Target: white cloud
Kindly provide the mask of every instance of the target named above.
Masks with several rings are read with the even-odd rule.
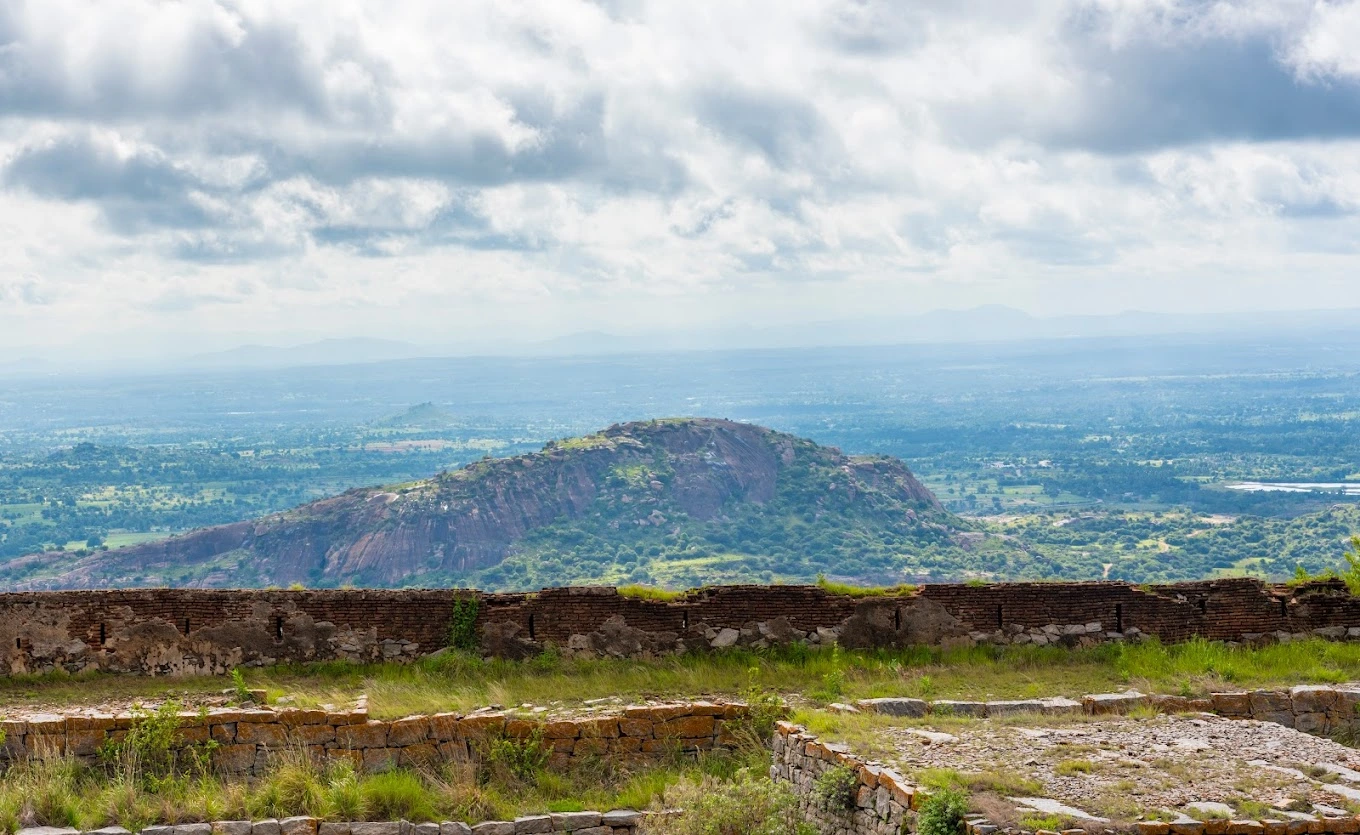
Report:
[[[1050,313],[1133,307],[1156,309],[1360,304],[1347,240],[1360,240],[1360,3],[1304,0],[1038,0],[898,3],[876,0],[692,4],[634,1],[447,4],[244,0],[47,0],[0,5],[0,234],[19,244],[0,251],[0,340],[22,348],[87,334],[174,333],[209,342],[357,332],[433,341],[544,331],[639,329],[759,320],[817,320],[833,309],[851,314],[1000,301]]]

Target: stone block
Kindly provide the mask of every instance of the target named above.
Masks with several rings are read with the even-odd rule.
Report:
[[[351,830],[351,824],[348,822],[339,822],[321,821],[318,826],[318,835],[352,835]]]
[[[955,700],[938,700],[931,703],[931,711],[940,715],[968,716],[979,718],[985,718],[987,714],[987,704],[982,702]]]
[[[395,750],[399,752],[398,761],[402,767],[422,767],[437,764],[440,758],[437,746],[429,741],[420,744],[410,745]]]
[[[987,716],[994,717],[1024,713],[1041,713],[1045,704],[1040,700],[1002,700],[987,702]]]
[[[1249,717],[1251,712],[1251,701],[1249,693],[1241,692],[1232,692],[1230,693],[1213,693],[1210,698],[1213,712],[1222,716],[1240,718]]]
[[[654,723],[649,719],[635,719],[626,718],[618,720],[618,725],[621,735],[627,737],[635,737],[648,738],[653,736]]]
[[[361,749],[386,747],[387,741],[388,727],[386,723],[373,721],[360,725],[345,725],[336,727],[336,742],[339,747]],[[237,727],[239,733],[241,725]]]
[[[554,830],[562,830],[568,832],[574,832],[591,827],[599,826],[602,816],[599,812],[583,811],[578,812],[552,813],[551,818]]]
[[[400,822],[394,821],[379,821],[377,822],[351,822],[350,827],[351,835],[402,835]]]
[[[103,730],[75,730],[67,732],[67,751],[74,756],[93,756],[107,740],[107,732]]]
[[[1126,713],[1135,708],[1149,703],[1147,696],[1137,691],[1130,690],[1123,693],[1091,694],[1083,697],[1082,701],[1084,711],[1089,714],[1096,715]]]
[[[1251,820],[1231,820],[1228,824],[1228,835],[1263,835],[1265,829],[1259,821]]]
[[[462,822],[444,822],[440,824],[440,835],[471,835],[471,827]]]
[[[325,711],[310,709],[291,708],[278,711],[279,721],[288,726],[293,727],[328,723],[328,715]]]
[[[281,835],[281,829],[278,819],[264,819],[266,820],[257,821],[252,824],[252,830],[251,835]]]
[[[511,822],[502,822],[490,821],[477,824],[471,827],[471,831],[472,835],[515,835],[515,825]]]
[[[440,825],[432,822],[427,822],[414,825],[411,829],[411,835],[440,835]]]
[[[289,730],[288,737],[291,741],[307,745],[323,745],[336,741],[336,727],[328,724],[308,724],[294,727]]]
[[[715,719],[711,716],[685,716],[660,722],[655,725],[654,732],[656,737],[660,739],[674,739],[678,738],[689,739],[705,737],[712,737],[715,729]]]
[[[469,737],[484,736],[504,731],[506,722],[505,713],[490,713],[464,717],[460,722],[462,734]]]
[[[87,714],[76,716],[70,716],[66,718],[66,728],[68,733],[74,731],[106,731],[114,729],[115,723],[115,717],[111,714]]]
[[[214,741],[220,744],[231,744],[236,742],[236,729],[237,725],[234,723],[219,723],[210,725],[210,738]]]
[[[1289,692],[1289,696],[1293,710],[1296,714],[1311,713],[1326,713],[1337,701],[1337,692],[1335,688],[1324,686],[1315,686],[1306,685],[1292,687]]]
[[[575,723],[578,728],[579,738],[614,738],[620,736],[620,721],[613,717],[579,720]]]
[[[547,815],[521,816],[514,821],[516,835],[538,835],[542,833],[550,833],[553,828],[551,817]]]
[[[422,716],[417,716],[396,720],[390,723],[386,743],[388,747],[399,747],[424,742],[430,737],[431,727],[429,720]]]
[[[693,714],[690,706],[686,704],[664,704],[660,705],[626,706],[623,712],[626,718],[637,718],[650,719],[655,722],[661,722]]]
[[[400,757],[400,749],[378,748],[365,748],[363,752],[363,770],[372,773],[386,772],[396,767]]]
[[[132,835],[129,830],[121,826],[113,825],[115,826],[108,826],[93,830],[86,831],[83,835]]]
[[[929,711],[929,704],[923,700],[908,698],[887,697],[861,700],[855,703],[862,710],[889,716],[918,718],[923,716]]]
[[[216,821],[211,824],[212,835],[252,835],[252,825],[251,821],[245,820],[238,820],[234,821]]]
[[[429,717],[430,727],[430,737],[437,741],[449,741],[461,736],[459,716],[455,713],[438,713]]]
[[[242,744],[263,745],[274,748],[281,748],[287,743],[286,727],[279,723],[247,723],[237,725],[237,741]]]
[[[318,819],[308,816],[293,816],[279,820],[281,835],[318,835]]]
[[[580,728],[578,723],[570,721],[549,721],[541,725],[544,739],[576,739],[580,734]]]
[[[80,835],[80,830],[68,827],[40,826],[17,829],[16,835]]]
[[[230,774],[242,774],[247,773],[253,769],[257,748],[254,744],[229,744],[220,746],[213,751],[211,755],[214,767],[223,772]]]
[[[1171,695],[1154,695],[1149,697],[1150,703],[1157,710],[1164,713],[1208,713],[1213,712],[1213,704],[1212,699],[1202,698],[1194,698]]]
[[[616,828],[637,826],[643,818],[643,814],[637,811],[624,809],[604,813],[601,818],[601,825]]]

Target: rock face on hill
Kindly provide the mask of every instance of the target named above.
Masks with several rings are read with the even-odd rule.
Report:
[[[403,486],[358,489],[257,520],[210,528],[162,541],[96,554],[57,570],[36,568],[18,588],[61,588],[148,585],[226,586],[301,583],[314,586],[473,583],[489,587],[528,587],[586,580],[667,579],[645,575],[649,559],[730,562],[733,554],[758,554],[781,576],[790,561],[802,566],[793,575],[835,570],[848,544],[871,550],[950,546],[955,521],[900,460],[883,457],[853,458],[801,438],[727,420],[686,419],[619,424],[594,435],[548,444],[538,453],[482,462]]]

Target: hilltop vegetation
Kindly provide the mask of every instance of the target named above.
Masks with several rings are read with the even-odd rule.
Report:
[[[457,583],[493,588],[529,588],[566,582],[624,580],[684,583],[721,577],[809,580],[820,574],[889,580],[957,573],[978,546],[1017,550],[1011,543],[968,532],[971,526],[946,511],[899,460],[883,457],[852,457],[794,436],[728,420],[684,419],[618,425],[590,436],[549,443],[541,452],[504,459],[486,459],[432,478],[385,488],[354,490],[249,524],[220,526],[177,538],[82,556],[72,564],[33,557],[9,564],[21,587],[178,584],[213,585],[291,583],[393,585]]]
[[[864,537],[860,519],[838,529],[823,517],[812,532],[796,513],[757,515],[717,527],[692,519],[623,529],[600,524],[605,505],[519,538],[502,562],[448,572],[433,564],[415,565],[424,581],[524,586],[598,580],[671,584],[806,578],[825,547],[828,575],[868,584],[947,577],[1054,578],[1124,577],[1139,582],[1241,572],[1288,578],[1300,562],[1313,573],[1338,564],[1346,536],[1358,526],[1356,497],[1327,493],[1244,492],[1227,488],[1237,480],[1353,482],[1360,478],[1360,400],[1353,338],[1266,340],[1251,334],[1239,342],[1116,340],[1041,344],[670,354],[549,360],[428,360],[337,368],[120,380],[9,380],[0,399],[0,580],[34,580],[71,571],[100,548],[127,545],[278,513],[355,487],[389,484],[394,495],[414,498],[433,473],[540,449],[553,437],[557,454],[589,453],[603,438],[593,430],[622,417],[701,411],[731,415],[847,450],[900,457],[952,515],[949,545],[911,534],[911,561],[894,562],[907,546],[889,530]],[[238,553],[221,555],[215,567],[149,563],[104,575],[112,583],[270,582],[266,569]],[[402,582],[359,571],[349,582]],[[907,576],[883,575],[884,559]],[[468,472],[498,473],[495,463]]]

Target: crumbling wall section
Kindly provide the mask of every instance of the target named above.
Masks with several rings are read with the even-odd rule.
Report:
[[[447,647],[456,599],[476,598],[478,611],[474,630],[486,654],[526,658],[550,646],[576,656],[642,657],[743,646],[756,648],[793,643],[861,648],[964,643],[1031,643],[1076,646],[1149,637],[1172,643],[1193,637],[1246,642],[1286,640],[1315,635],[1337,640],[1360,639],[1360,602],[1337,580],[1291,587],[1267,585],[1251,578],[1155,586],[1108,583],[931,584],[910,592],[855,598],[811,586],[727,586],[698,589],[666,599],[622,595],[612,587],[554,588],[535,593],[489,594],[465,590],[257,590],[143,589],[0,594],[0,674],[96,670],[162,675],[227,673],[232,667],[328,660],[412,660]]]

